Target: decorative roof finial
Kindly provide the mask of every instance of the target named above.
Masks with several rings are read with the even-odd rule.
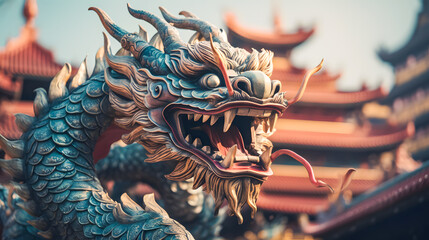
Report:
[[[279,1],[276,1],[276,0],[272,2],[273,10],[273,18],[274,32],[278,34],[282,34],[283,30],[283,28],[281,16],[279,8],[280,6]]]
[[[29,24],[33,24],[34,22],[34,20],[38,12],[38,9],[36,0],[26,0],[25,4],[24,5],[23,13],[26,19],[26,23]]]

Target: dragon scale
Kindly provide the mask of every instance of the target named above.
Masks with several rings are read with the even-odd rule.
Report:
[[[166,216],[165,212],[151,200],[147,201],[145,210],[135,203],[126,195],[121,196],[122,205],[110,199],[104,191],[96,176],[92,158],[92,153],[97,139],[111,122],[113,116],[108,99],[108,87],[104,81],[103,73],[101,72],[85,82],[68,95],[55,100],[45,114],[40,114],[30,130],[22,138],[26,143],[24,148],[25,158],[23,162],[25,178],[25,182],[29,188],[36,204],[31,200],[22,204],[23,208],[39,217],[35,226],[41,228],[39,234],[44,237],[56,236],[62,239],[76,239],[104,237],[118,238],[125,236],[130,239],[140,238],[145,239],[160,238],[165,237],[186,239],[191,238],[184,228]]]

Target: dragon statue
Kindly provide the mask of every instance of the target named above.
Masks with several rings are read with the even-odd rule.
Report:
[[[108,152],[110,148],[99,144],[98,140],[114,138],[110,131],[117,126],[127,131],[121,138],[126,144],[137,143],[145,148],[145,162],[159,165],[168,180],[185,182],[194,189],[202,188],[214,196],[213,211],[216,215],[225,201],[230,213],[237,216],[239,223],[244,222],[240,210],[247,204],[254,215],[257,209],[256,204],[261,185],[272,174],[271,163],[279,154],[288,154],[304,164],[309,172],[311,182],[318,187],[329,186],[320,180],[316,180],[308,162],[289,150],[280,150],[272,154],[272,143],[266,138],[272,133],[279,115],[301,98],[310,76],[321,68],[321,64],[306,74],[300,89],[293,99],[286,100],[279,81],[271,80],[273,52],[265,50],[249,52],[229,45],[224,31],[188,12],[180,12],[185,17],[176,17],[160,7],[163,18],[127,6],[130,14],[153,25],[158,33],[148,42],[146,32],[130,33],[116,25],[105,12],[97,8],[89,8],[97,14],[108,33],[120,43],[122,48],[115,54],[111,53],[109,38],[104,34],[104,59],[107,64],[97,63],[91,77],[87,77],[86,65],[82,64],[76,75],[70,82],[71,68],[68,63],[53,79],[48,93],[42,89],[37,89],[34,104],[35,117],[20,114],[16,115],[16,122],[23,134],[19,140],[11,141],[0,135],[0,146],[12,159],[0,161],[0,166],[13,177],[11,191],[1,187],[3,233],[4,239],[193,239],[192,234],[155,202],[153,195],[145,195],[141,206],[134,202],[127,194],[123,194],[118,202],[111,199],[98,178],[95,167],[100,152]],[[190,29],[196,32],[187,44],[181,40],[177,29]],[[5,193],[8,199],[2,199]]]

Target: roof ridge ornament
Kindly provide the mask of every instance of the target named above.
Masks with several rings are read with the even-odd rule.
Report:
[[[26,24],[29,25],[33,25],[38,12],[38,8],[36,0],[26,0],[26,1],[24,5],[23,14],[26,19]]]

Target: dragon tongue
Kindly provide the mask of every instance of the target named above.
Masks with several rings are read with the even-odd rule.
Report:
[[[227,132],[223,132],[222,124],[216,124],[210,127],[206,125],[203,128],[205,132],[209,137],[212,145],[217,147],[219,151],[223,156],[227,155],[228,150],[236,144],[237,146],[237,151],[236,155],[239,156],[244,155],[248,155],[247,151],[244,146],[243,138],[240,132],[236,126],[232,125]]]

